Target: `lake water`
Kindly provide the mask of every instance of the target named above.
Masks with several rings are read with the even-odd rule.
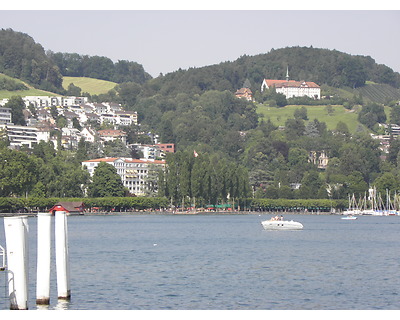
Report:
[[[264,231],[260,223],[272,215],[167,215],[144,214],[136,215],[68,216],[70,265],[71,273],[71,302],[57,303],[54,247],[51,281],[50,309],[91,310],[328,310],[400,309],[400,216],[380,217],[362,216],[352,221],[341,220],[340,216],[326,215],[286,215],[285,219],[293,219],[304,224],[304,229],[299,231]],[[30,258],[29,309],[36,309],[36,218],[32,216],[29,220]],[[5,272],[0,272],[0,310],[8,310],[9,304],[5,284]],[[5,247],[3,218],[0,218],[0,244]]]

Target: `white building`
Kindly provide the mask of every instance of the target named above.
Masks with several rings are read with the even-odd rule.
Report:
[[[0,124],[0,131],[4,131],[7,135],[10,143],[10,147],[16,148],[20,148],[24,146],[31,148],[38,142],[37,137],[37,133],[38,129],[34,127],[11,125]]]
[[[143,158],[146,159],[154,159],[159,158],[161,157],[163,153],[158,146],[154,145],[130,144],[132,145],[129,145],[130,148],[134,149],[143,153]]]
[[[25,103],[27,107],[31,104],[35,107],[41,107],[62,106],[66,107],[69,106],[74,106],[84,104],[88,102],[88,98],[86,97],[79,97],[69,96],[65,97],[61,96],[26,96],[22,98]]]
[[[37,142],[39,143],[40,141],[49,142],[51,138],[51,134],[50,130],[49,130],[45,128],[38,128],[37,135]]]
[[[138,116],[136,111],[115,111],[116,123],[116,124],[125,126],[129,126],[133,124],[136,125],[138,125]]]
[[[105,162],[114,166],[121,178],[123,185],[129,189],[130,193],[140,196],[148,195],[149,184],[153,184],[153,188],[157,189],[157,170],[159,169],[164,170],[165,165],[165,161],[161,160],[150,160],[126,158],[101,158],[99,159],[88,160],[82,162],[82,166],[87,169],[90,175],[93,176],[95,169],[100,162]]]
[[[261,91],[275,87],[277,93],[283,94],[288,98],[307,96],[313,99],[321,99],[321,91],[320,86],[312,82],[301,81],[289,80],[289,75],[287,69],[286,80],[282,80],[264,79],[261,85]]]
[[[278,80],[264,79],[261,87],[261,91],[263,91],[270,88],[275,87],[277,93],[283,94],[288,98],[307,96],[313,99],[320,99],[321,95],[321,90],[319,86],[313,82],[298,81],[290,80],[289,81],[283,80]]]
[[[12,123],[12,119],[11,108],[1,107],[0,108],[0,124],[10,124]]]
[[[110,141],[114,141],[118,139],[119,139],[126,145],[127,138],[127,134],[124,131],[120,130],[105,129],[103,130],[98,130],[97,133],[102,141],[106,141],[104,142]]]
[[[85,127],[85,128],[82,129],[80,133],[81,137],[83,137],[85,141],[93,143],[95,142],[96,134],[97,133],[93,130]]]

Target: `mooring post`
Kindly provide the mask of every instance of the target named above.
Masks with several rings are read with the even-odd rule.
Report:
[[[68,236],[67,217],[65,211],[55,211],[55,236],[56,258],[57,285],[58,293],[58,299],[69,300],[71,295],[70,290],[69,258],[68,245]]]
[[[51,260],[51,225],[52,217],[51,213],[38,213],[37,218],[37,276],[36,299],[36,304],[41,305],[49,305],[50,301],[50,282]]]
[[[12,217],[4,217],[4,222],[6,242],[7,260],[8,284],[10,303],[10,310],[28,310],[28,257],[29,253],[28,246],[28,237],[29,229],[27,216],[14,216]]]

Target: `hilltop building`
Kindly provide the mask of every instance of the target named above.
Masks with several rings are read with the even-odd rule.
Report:
[[[286,80],[264,79],[261,85],[261,91],[274,87],[277,93],[283,94],[288,98],[307,96],[313,99],[321,99],[321,91],[320,86],[313,82],[300,81],[290,80],[289,79],[288,69],[287,68]]]

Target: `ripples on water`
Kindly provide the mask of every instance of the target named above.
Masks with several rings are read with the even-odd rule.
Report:
[[[51,286],[51,309],[108,310],[206,310],[241,310],[321,310],[400,309],[399,293],[400,289],[399,264],[400,217],[360,217],[354,221],[345,221],[336,216],[295,215],[286,217],[302,222],[305,229],[298,231],[264,231],[259,221],[269,219],[270,215],[214,215],[194,216],[150,215],[94,216],[68,216],[72,300],[68,303],[57,304],[55,265],[53,260]],[[36,218],[30,218],[30,280],[29,309],[35,309],[36,253]],[[5,297],[4,278],[4,272],[0,276],[0,295]],[[0,298],[0,309],[8,309],[8,300]],[[0,244],[5,245],[3,225],[0,234]]]

